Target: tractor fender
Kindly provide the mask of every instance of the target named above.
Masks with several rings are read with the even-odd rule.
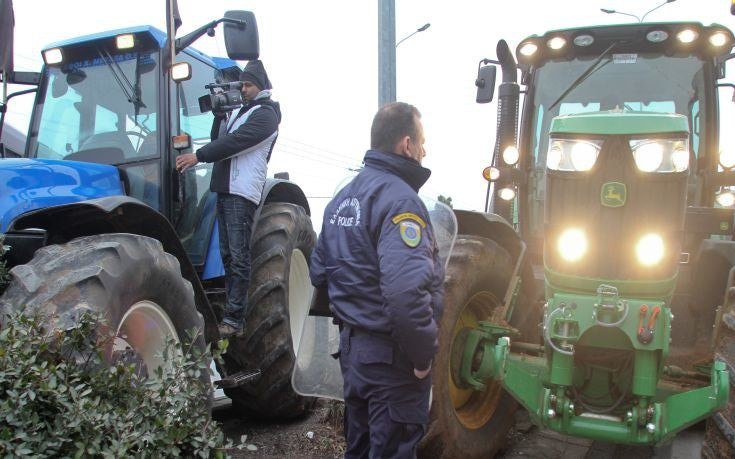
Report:
[[[484,237],[494,241],[508,252],[514,261],[518,261],[525,249],[525,245],[518,234],[510,224],[502,217],[496,214],[473,211],[459,210],[453,210],[457,219],[458,230],[458,234],[463,235],[471,235]]]
[[[695,266],[693,280],[697,301],[692,302],[691,307],[699,311],[712,311],[714,307],[720,304],[727,285],[730,271],[735,265],[735,241],[706,239],[700,245],[695,261]]]
[[[35,210],[24,214],[10,224],[9,233],[32,228],[45,229],[47,244],[57,244],[66,242],[77,237],[108,233],[130,233],[150,237],[161,242],[165,251],[178,259],[183,277],[191,283],[194,290],[196,306],[205,319],[205,337],[208,343],[218,339],[217,320],[194,268],[174,229],[164,216],[141,201],[127,196],[110,196]]]
[[[277,202],[284,203],[291,203],[303,207],[307,215],[311,215],[308,201],[302,189],[296,184],[290,181],[281,179],[267,179],[263,191],[260,204],[258,211],[266,204]]]
[[[263,207],[268,204],[277,203],[291,203],[302,207],[308,216],[311,216],[308,201],[302,189],[296,184],[287,180],[270,178],[266,180],[259,205],[255,213],[253,220],[256,225]],[[214,226],[216,230],[211,234],[203,271],[202,278],[206,280],[224,276],[224,268],[220,253],[219,240],[218,234],[219,226],[216,220]]]

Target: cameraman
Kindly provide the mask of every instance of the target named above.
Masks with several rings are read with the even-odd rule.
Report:
[[[214,163],[210,191],[217,193],[217,219],[219,226],[219,245],[225,272],[226,303],[223,320],[218,329],[222,337],[242,334],[247,303],[247,295],[250,278],[250,240],[254,214],[259,204],[266,177],[267,164],[276,141],[281,115],[279,103],[270,99],[272,87],[261,60],[249,61],[239,78],[242,83],[241,89],[244,105],[236,112],[231,112],[229,117],[216,117],[212,132],[213,141],[193,153],[180,155],[176,159],[176,168],[181,173],[200,162]]]

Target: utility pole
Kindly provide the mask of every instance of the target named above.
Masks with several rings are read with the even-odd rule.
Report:
[[[378,44],[379,48],[378,63],[378,73],[379,107],[391,102],[396,101],[396,55],[395,32],[395,0],[379,0],[378,5]]]

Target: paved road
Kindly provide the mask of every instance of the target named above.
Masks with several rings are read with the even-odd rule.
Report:
[[[531,425],[525,412],[519,412],[517,416],[514,430],[509,437],[509,448],[498,457],[506,459],[528,458],[537,459],[615,459],[619,458],[632,459],[654,458],[659,459],[692,459],[701,457],[701,444],[704,437],[704,424],[695,426],[679,434],[671,444],[656,448],[650,447],[637,447],[600,442],[579,438],[565,436],[552,431],[540,430],[536,427]]]

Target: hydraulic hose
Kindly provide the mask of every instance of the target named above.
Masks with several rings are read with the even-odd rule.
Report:
[[[553,341],[550,336],[551,321],[557,312],[562,312],[562,308],[558,308],[549,313],[544,324],[544,339],[547,344],[555,351],[561,354],[569,356],[574,356],[574,345],[565,345],[571,347],[569,351],[562,349],[555,344],[554,345]]]

